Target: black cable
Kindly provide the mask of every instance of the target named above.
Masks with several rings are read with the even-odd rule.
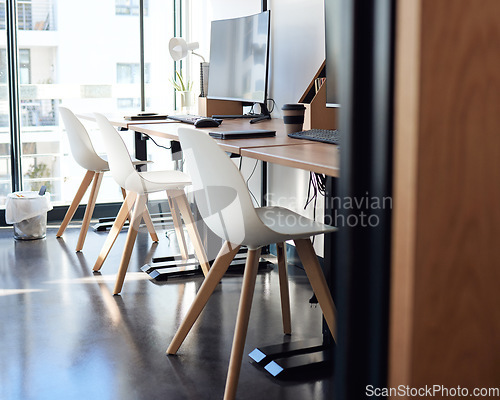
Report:
[[[276,103],[274,99],[270,98],[269,98],[265,101],[268,102],[268,101],[272,102],[272,107],[273,108],[269,109],[270,114],[271,113],[273,112],[275,107],[276,107]]]
[[[143,133],[141,134],[145,136],[149,139],[152,140],[153,143],[159,147],[161,147],[168,150],[171,150],[171,146],[169,147],[164,146],[157,143],[152,137],[145,133]]]
[[[248,113],[249,115],[253,115],[254,113],[254,109],[255,103],[253,103]]]
[[[308,191],[306,200],[306,204],[304,206],[304,211],[307,207],[313,200],[317,195],[317,190],[313,180],[313,172],[310,172],[309,182],[308,187]],[[311,196],[311,186],[312,187],[314,192]]]
[[[310,172],[309,182],[306,203],[304,206],[304,211],[310,203],[313,202],[313,220],[316,221],[316,211],[317,205],[318,193],[325,197],[326,193],[326,175]],[[313,237],[312,243],[314,244],[315,237]],[[311,187],[313,192],[311,195]]]
[[[250,189],[248,184],[256,169],[258,162],[258,160],[256,160],[254,167],[250,175],[246,181],[246,185],[249,191],[249,192],[255,201],[258,206],[260,206],[260,204]]]

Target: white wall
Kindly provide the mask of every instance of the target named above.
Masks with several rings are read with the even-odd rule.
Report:
[[[286,103],[293,103],[298,101],[314,76],[325,57],[324,46],[324,0],[272,0],[267,3],[272,15],[271,38],[271,66],[270,95],[276,101],[278,108],[275,113],[276,117],[281,117],[281,106]]]
[[[324,0],[270,0],[267,5],[272,14],[271,37],[271,46],[270,97],[274,98],[277,106],[272,116],[282,118],[281,107],[287,103],[297,103],[325,58],[324,25]],[[313,204],[309,205],[307,209],[303,209],[306,202],[309,177],[309,172],[273,164],[269,164],[269,193],[272,204],[279,204],[311,218],[313,217]],[[324,212],[324,198],[319,198],[317,203],[316,220],[322,220]],[[315,248],[318,255],[323,255],[323,237],[319,236],[315,241]]]

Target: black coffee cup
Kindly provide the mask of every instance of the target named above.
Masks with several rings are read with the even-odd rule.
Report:
[[[286,134],[302,131],[303,129],[305,106],[302,104],[286,104],[282,106],[283,115],[283,119],[285,126]]]

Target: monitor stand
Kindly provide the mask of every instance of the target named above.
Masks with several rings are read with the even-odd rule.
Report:
[[[248,121],[252,124],[263,120],[270,119],[271,119],[271,114],[268,109],[265,103],[255,103],[260,105],[261,113],[259,114],[254,114],[232,115],[212,115],[212,118],[219,119],[229,119],[244,118],[248,118],[252,120]]]

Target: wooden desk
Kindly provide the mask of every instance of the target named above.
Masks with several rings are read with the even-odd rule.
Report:
[[[282,120],[274,119],[262,122],[257,125],[250,125],[248,121],[238,120],[227,120],[218,128],[198,128],[200,132],[223,131],[249,129],[271,129],[276,130],[276,137],[265,138],[222,140],[215,140],[224,151],[247,157],[290,167],[303,169],[335,177],[339,177],[339,155],[338,146],[298,139],[289,138],[286,134]],[[171,140],[178,140],[177,128],[190,126],[185,124],[168,122],[161,124],[129,124],[128,129],[155,137],[159,137]]]
[[[203,132],[240,130],[263,129],[276,130],[276,136],[269,138],[238,139],[228,140],[215,140],[224,151],[267,162],[302,169],[335,177],[339,177],[339,155],[338,146],[303,140],[290,138],[286,135],[282,119],[273,119],[260,122],[254,126],[244,119],[226,119],[218,128],[196,128]],[[190,125],[170,120],[154,120],[132,121],[125,120],[122,116],[114,114],[107,116],[111,123],[119,128],[131,130],[139,134],[145,134],[170,140],[178,140],[177,130],[181,127],[193,127]],[[145,148],[137,148],[141,137],[136,137],[136,156],[139,160],[145,157]],[[94,114],[81,114],[77,116],[90,121],[95,121]],[[144,142],[141,147],[146,147]]]
[[[285,132],[282,120],[276,119],[261,122],[254,125],[249,124],[248,120],[234,119],[236,120],[225,120],[218,128],[196,128],[202,132],[207,132],[215,131],[220,132],[236,130],[267,129],[276,130],[276,136],[268,138],[237,139],[227,140],[216,140],[220,147],[225,151],[237,154],[241,154],[241,149],[246,148],[296,145],[303,144],[304,140],[289,138]],[[135,122],[137,124],[129,124],[128,129],[149,135],[172,140],[178,140],[177,131],[179,127],[194,127],[190,125],[181,123],[173,123],[169,122],[161,124],[144,124]]]
[[[290,167],[303,169],[333,177],[339,177],[339,148],[335,145],[316,143],[304,140],[300,140],[302,144],[294,144],[282,146],[273,146],[246,148],[242,148],[240,154],[243,156]]]

